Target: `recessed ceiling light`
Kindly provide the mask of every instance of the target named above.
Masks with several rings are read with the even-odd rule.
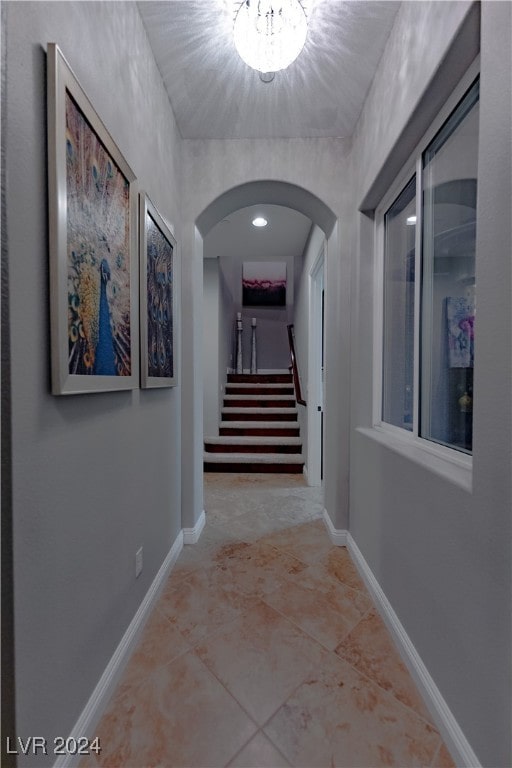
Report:
[[[413,216],[411,216],[407,217],[406,223],[411,226],[416,224],[417,218],[414,214]]]
[[[260,216],[254,218],[252,222],[253,226],[258,227],[263,227],[267,226],[267,221],[264,217]]]

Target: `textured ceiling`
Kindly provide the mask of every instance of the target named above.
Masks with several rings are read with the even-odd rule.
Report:
[[[138,4],[157,63],[164,80],[182,138],[213,138],[346,137],[352,134],[400,4],[389,0],[374,2],[370,0],[303,0],[308,17],[308,35],[304,49],[297,60],[286,70],[278,72],[271,83],[263,83],[256,72],[243,63],[236,52],[232,37],[232,24],[240,0],[147,0]]]

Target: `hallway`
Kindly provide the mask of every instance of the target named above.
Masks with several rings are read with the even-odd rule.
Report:
[[[322,519],[323,502],[320,489],[306,487],[300,475],[205,475],[206,526],[198,544],[184,548],[167,582],[117,690],[95,732],[101,742],[101,756],[88,758],[80,765],[137,768],[149,766],[201,768],[227,766],[274,768],[281,766],[435,766],[442,768],[454,765],[388,635],[345,549],[331,546]]]

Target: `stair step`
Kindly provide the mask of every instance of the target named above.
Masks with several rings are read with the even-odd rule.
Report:
[[[296,402],[294,396],[284,395],[266,395],[253,395],[249,396],[237,395],[226,395],[224,399],[224,407],[230,407],[255,408],[271,408],[296,407]]]
[[[299,425],[295,422],[260,422],[256,421],[252,422],[234,422],[221,422],[219,432],[221,436],[264,436],[269,437],[273,436],[294,437],[299,437]]]
[[[245,473],[288,473],[299,474],[303,472],[304,464],[298,419],[298,413],[292,376],[284,371],[273,374],[228,374],[218,436],[204,438],[204,472]]]
[[[265,464],[236,462],[226,463],[211,461],[204,461],[204,472],[248,474],[246,473],[277,474],[303,474],[304,465],[299,463],[280,464],[280,463]]]
[[[296,408],[275,408],[271,407],[265,408],[244,408],[224,407],[222,410],[222,421],[238,421],[242,420],[251,421],[269,421],[273,420],[280,421],[297,421],[297,412]]]
[[[250,437],[244,436],[224,436],[205,438],[205,451],[208,453],[276,453],[295,454],[301,451],[302,447],[301,441],[299,437],[271,437],[263,435]]]
[[[230,472],[295,473],[302,473],[304,465],[302,454],[253,454],[219,453],[213,454],[204,452],[204,472]]]
[[[228,374],[227,379],[228,383],[291,383],[293,380],[291,374],[280,373],[278,374]]]
[[[271,384],[260,384],[256,383],[252,384],[243,383],[239,384],[226,384],[226,395],[241,395],[255,394],[276,395],[294,395],[294,390],[293,385],[279,383]]]

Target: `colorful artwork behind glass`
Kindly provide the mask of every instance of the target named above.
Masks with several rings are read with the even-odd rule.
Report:
[[[66,162],[69,360],[69,374],[81,374],[123,376],[131,375],[130,330],[130,261],[129,184],[70,95],[66,91]]]
[[[147,254],[147,282],[148,368],[147,375],[151,377],[172,377],[174,373],[173,346],[173,308],[172,304],[173,286],[173,248],[148,212],[146,218]]]
[[[286,306],[286,262],[244,262],[242,270],[242,302],[244,306]]]
[[[448,343],[449,365],[453,368],[472,368],[474,364],[474,326],[475,314],[473,304],[466,298],[448,297],[446,301],[448,336]]]

